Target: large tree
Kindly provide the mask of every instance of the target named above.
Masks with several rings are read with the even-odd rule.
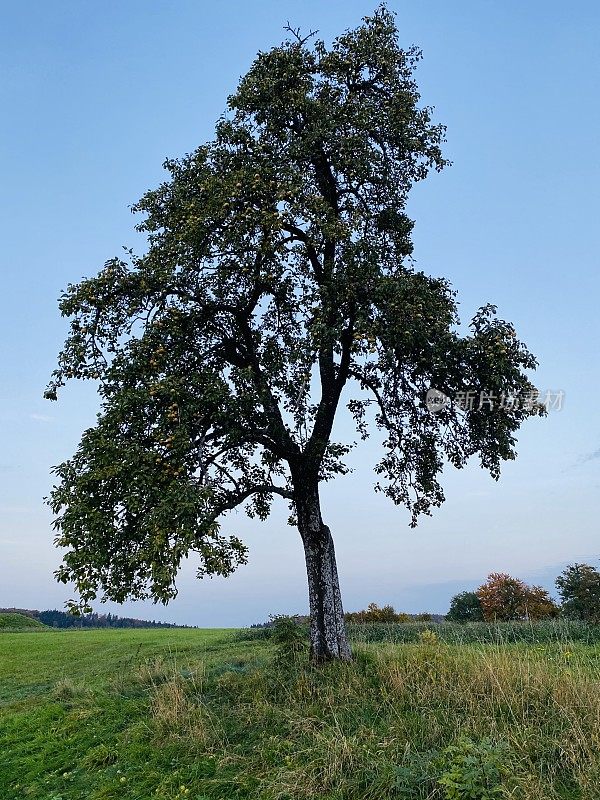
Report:
[[[514,458],[515,430],[539,406],[517,402],[535,391],[526,374],[536,361],[491,305],[476,313],[468,333],[460,336],[454,294],[447,282],[415,270],[411,260],[411,222],[405,211],[410,186],[446,164],[440,148],[445,133],[421,103],[413,75],[420,51],[400,49],[393,15],[382,6],[356,29],[343,34],[329,46],[291,31],[289,40],[256,58],[217,125],[214,139],[183,158],[164,163],[171,177],[134,207],[145,216],[138,228],[148,235],[147,253],[109,260],[97,276],[68,287],[60,301],[62,314],[71,318],[71,329],[46,395],[51,399],[68,378],[97,380],[102,404],[96,425],[84,433],[74,457],[55,468],[58,481],[49,500],[56,515],[57,545],[66,549],[58,580],[75,582],[83,605],[101,596],[118,601],[146,597],[165,602],[174,596],[176,575],[182,559],[192,552],[199,554],[199,575],[229,575],[247,556],[239,537],[223,535],[219,520],[241,504],[250,516],[266,519],[275,495],[288,501],[304,546],[310,603],[312,656],[316,661],[349,657],[332,535],[321,515],[319,484],[347,471],[344,459],[354,443],[332,441],[333,420],[345,404],[364,439],[372,426],[381,432],[383,448],[376,488],[410,510],[412,522],[444,500],[438,477],[446,460],[460,468],[475,453],[495,478],[502,460]],[[436,414],[426,406],[426,393],[432,386],[450,398]],[[487,392],[497,399],[468,407],[456,398]]]

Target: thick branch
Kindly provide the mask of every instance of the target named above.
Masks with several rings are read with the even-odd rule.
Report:
[[[322,386],[322,395],[316,415],[313,430],[305,451],[310,460],[314,460],[317,470],[330,438],[341,394],[350,373],[351,354],[354,326],[354,322],[352,318],[340,337],[342,348],[340,362],[336,371],[332,353],[331,360],[332,366],[331,375],[327,367],[325,374],[325,382],[323,383],[324,372],[321,372]]]

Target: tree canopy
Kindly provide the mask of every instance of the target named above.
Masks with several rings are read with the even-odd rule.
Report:
[[[449,610],[446,619],[457,622],[469,622],[482,621],[484,618],[480,599],[476,592],[464,591],[452,597]]]
[[[600,620],[600,574],[596,568],[588,564],[576,563],[568,566],[556,580],[556,586],[562,601],[562,610],[564,615],[571,618],[578,619],[597,624]]]
[[[534,620],[557,617],[560,610],[550,596],[547,590],[540,586],[530,586],[520,580],[504,573],[491,573],[486,582],[478,588],[477,593],[485,621],[505,621],[529,619]]]

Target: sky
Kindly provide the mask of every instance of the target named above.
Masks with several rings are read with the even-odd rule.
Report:
[[[323,514],[335,537],[345,609],[361,609],[372,601],[410,612],[445,611],[454,592],[479,586],[490,571],[504,571],[552,589],[555,576],[574,560],[598,564],[600,504],[600,382],[598,358],[600,129],[600,52],[597,46],[600,6],[594,2],[495,0],[399,0],[388,4],[397,14],[401,46],[419,45],[425,55],[416,75],[424,104],[435,106],[435,120],[448,126],[445,154],[454,165],[416,186],[410,200],[417,266],[431,275],[447,277],[458,292],[461,316],[467,322],[479,306],[492,301],[540,360],[535,382],[540,389],[564,392],[563,408],[527,422],[519,435],[519,459],[506,465],[497,483],[476,465],[443,474],[446,503],[411,531],[407,513],[373,491],[373,466],[379,458],[376,439],[360,446],[350,457],[354,472],[322,488]],[[51,467],[73,454],[83,429],[93,424],[98,405],[93,384],[69,385],[55,405],[41,398],[67,329],[55,302],[67,284],[92,275],[124,246],[142,247],[129,206],[164,179],[163,160],[189,152],[212,137],[215,123],[256,53],[280,43],[286,21],[329,41],[373,10],[374,2],[153,0],[51,0],[1,0],[0,53],[0,224],[2,228],[0,322],[0,606],[60,609],[73,592],[52,579],[61,555],[53,546],[51,515],[43,500],[52,487]],[[239,533],[250,548],[249,563],[230,578],[196,580],[193,560],[182,568],[178,597],[166,608],[146,602],[98,605],[97,610],[203,626],[239,626],[264,621],[269,614],[307,611],[303,556],[298,534],[286,524],[288,509],[282,500],[264,524],[234,513],[224,520],[223,531]],[[350,426],[341,420],[337,436],[350,435]]]

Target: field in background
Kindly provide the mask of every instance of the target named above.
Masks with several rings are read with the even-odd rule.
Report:
[[[416,629],[416,640],[401,645],[388,641],[358,643],[355,663],[312,670],[302,654],[297,662],[281,660],[266,634],[215,630],[113,630],[4,634],[0,635],[0,799],[5,800],[184,800],[249,800],[403,800],[469,796],[447,794],[442,780],[471,758],[496,792],[472,797],[510,797],[522,800],[593,800],[600,797],[600,647],[550,635],[541,627],[539,641],[514,643],[447,642]]]

